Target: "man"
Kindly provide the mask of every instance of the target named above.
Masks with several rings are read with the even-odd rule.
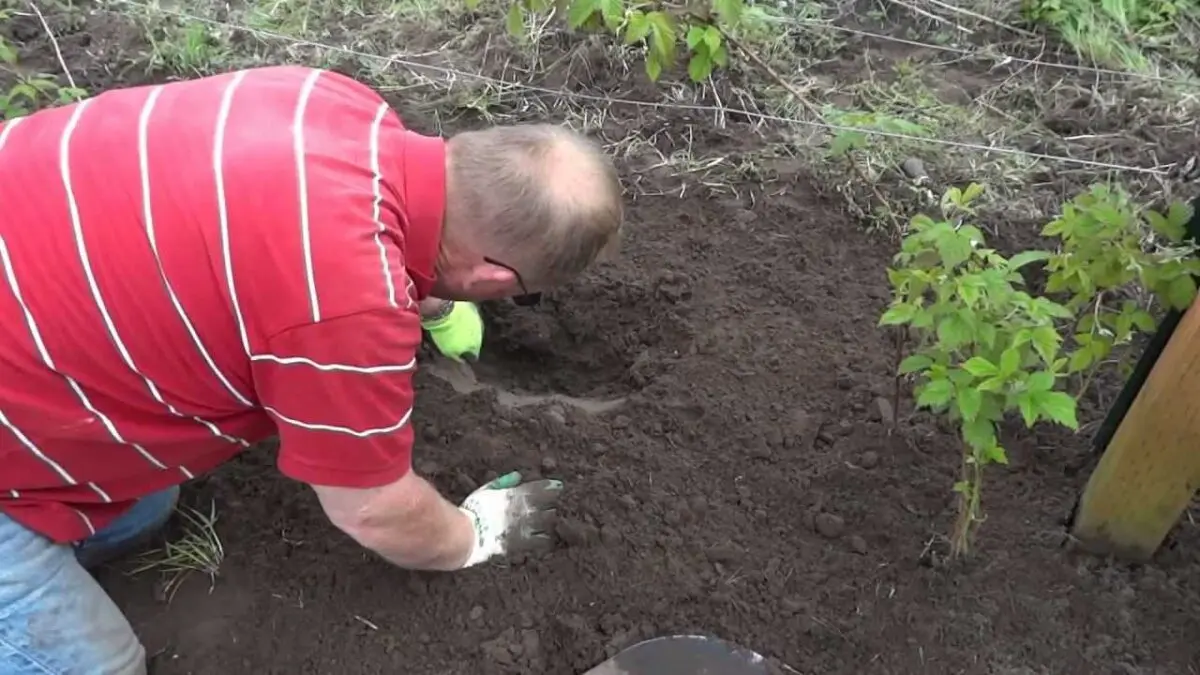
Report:
[[[547,480],[523,485],[510,473],[454,506],[411,469],[413,373],[423,320],[443,349],[455,357],[477,354],[481,327],[472,302],[533,294],[570,280],[617,243],[622,216],[621,189],[612,165],[593,145],[557,126],[531,125],[464,133],[445,141],[412,133],[374,91],[334,72],[273,66],[167,85],[112,91],[74,105],[43,111],[0,127],[0,673],[145,673],[144,652],[128,623],[84,569],[123,551],[167,521],[181,483],[214,468],[254,442],[278,433],[280,471],[312,486],[331,522],[363,546],[405,569],[458,570],[509,553],[542,549],[560,484]]]

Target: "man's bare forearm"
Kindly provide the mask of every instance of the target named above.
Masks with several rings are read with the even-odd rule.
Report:
[[[333,521],[363,546],[377,553],[395,565],[409,569],[444,571],[459,569],[467,560],[474,546],[474,527],[470,517],[440,495],[436,489],[421,477],[411,474],[391,485],[367,490],[355,490],[343,488],[316,488],[323,506]]]

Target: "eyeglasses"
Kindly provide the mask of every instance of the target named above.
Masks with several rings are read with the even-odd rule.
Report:
[[[506,264],[486,256],[482,259],[488,263],[504,268],[513,273],[522,292],[521,295],[512,296],[513,303],[520,306],[531,306],[539,304],[541,300],[542,293],[530,293],[524,283],[521,274],[514,268]]]

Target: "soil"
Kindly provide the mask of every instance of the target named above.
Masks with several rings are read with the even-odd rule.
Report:
[[[490,389],[461,394],[443,378],[418,374],[416,468],[456,501],[496,474],[512,470],[566,481],[557,549],[546,556],[445,575],[401,571],[368,554],[328,524],[310,490],[277,474],[272,446],[259,448],[188,486],[185,500],[203,506],[215,499],[227,557],[214,583],[194,574],[168,603],[153,577],[128,577],[120,565],[99,574],[151,652],[151,672],[159,675],[237,673],[573,674],[642,639],[674,633],[715,634],[778,659],[803,674],[1063,674],[1182,675],[1200,668],[1196,607],[1200,606],[1200,530],[1185,522],[1150,566],[1117,565],[1071,551],[1064,529],[1092,461],[1085,437],[1049,431],[1010,434],[1011,466],[994,472],[984,495],[988,514],[973,557],[964,563],[946,560],[958,456],[954,435],[904,401],[893,411],[895,347],[874,325],[889,296],[884,271],[894,244],[869,234],[802,164],[782,162],[764,169],[770,175],[719,194],[694,189],[681,199],[681,179],[623,164],[626,182],[639,188],[628,204],[629,233],[622,257],[530,308],[498,303],[484,306],[489,332],[477,378],[508,391],[626,401],[601,413],[551,399],[542,405],[504,406]],[[603,132],[610,142],[634,128],[681,128],[692,120],[667,110],[650,119],[616,108]],[[728,155],[763,142],[737,125],[697,132],[696,146]],[[83,23],[93,53],[130,40],[98,14]],[[60,36],[70,62],[93,63],[68,36]],[[96,89],[121,83],[94,67],[87,85]]]

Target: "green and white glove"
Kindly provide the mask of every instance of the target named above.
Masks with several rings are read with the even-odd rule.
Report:
[[[422,320],[422,327],[428,331],[435,345],[443,355],[458,361],[466,359],[477,360],[481,349],[484,329],[481,315],[476,305],[468,302],[449,302],[450,310],[436,317]]]
[[[474,520],[475,545],[463,568],[470,567],[497,557],[515,554],[540,553],[553,548],[553,541],[550,534],[554,527],[557,515],[554,508],[564,485],[559,481],[545,479],[522,484],[520,472],[513,472],[502,476],[481,487],[466,498],[459,508]]]

